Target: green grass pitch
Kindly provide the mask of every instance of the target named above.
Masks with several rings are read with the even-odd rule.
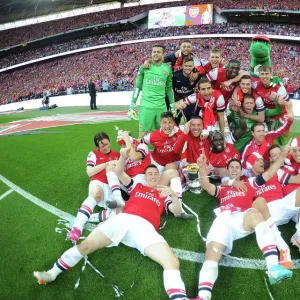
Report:
[[[47,300],[82,299],[101,299],[106,300],[115,299],[115,294],[110,283],[117,285],[124,294],[120,299],[135,300],[161,300],[168,299],[163,288],[161,267],[142,255],[136,250],[122,246],[115,248],[102,249],[89,256],[90,262],[103,273],[106,279],[101,279],[88,265],[82,274],[79,287],[75,291],[74,286],[79,275],[83,262],[58,277],[55,282],[47,286],[38,286],[32,275],[33,270],[42,270],[51,268],[56,259],[67,249],[72,246],[71,242],[65,241],[66,231],[60,234],[55,232],[58,222],[57,217],[31,202],[16,192],[13,192],[0,201],[0,223],[1,243],[0,276],[1,288],[0,299],[10,300],[19,299],[43,299]],[[98,131],[106,131],[111,137],[112,148],[118,149],[114,124],[137,135],[138,131],[137,121],[117,121],[112,123],[78,125],[45,129],[41,131],[55,131],[61,134],[47,134],[0,136],[0,174],[24,190],[49,204],[75,216],[78,208],[87,195],[89,179],[85,172],[85,163],[88,152],[94,148],[93,137]],[[265,284],[266,274],[261,270],[227,267],[219,267],[219,276],[213,291],[213,299],[220,300],[226,299],[237,300],[266,300],[271,299]],[[205,253],[205,245],[197,233],[196,220],[186,221],[169,216],[166,228],[160,232],[173,248]],[[183,197],[184,202],[199,215],[202,235],[206,236],[213,219],[212,209],[217,207],[217,200],[204,193],[197,195],[186,192]],[[269,287],[274,300],[287,299],[298,299],[300,294],[300,271],[296,269],[291,280]],[[180,259],[182,275],[189,298],[197,295],[198,274],[202,264]],[[255,242],[255,236],[251,235],[244,239],[235,242],[232,256],[263,260],[262,255]],[[89,108],[58,108],[57,110],[45,112],[34,111],[8,115],[0,115],[0,125],[11,121],[44,115],[87,112]],[[280,228],[287,242],[294,232],[294,224],[290,223]],[[291,136],[296,136],[300,128],[300,121],[295,121],[291,130]],[[0,181],[0,196],[11,189]],[[293,260],[299,259],[299,253],[291,246]],[[125,108],[117,106],[118,110]],[[112,110],[110,106],[105,110]]]

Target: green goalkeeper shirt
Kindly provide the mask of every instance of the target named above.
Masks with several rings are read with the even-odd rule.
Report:
[[[141,100],[140,107],[151,108],[162,108],[162,109],[166,107],[165,98],[166,94],[169,97],[170,104],[174,103],[174,96],[172,86],[172,71],[168,64],[163,63],[158,66],[151,62],[149,70],[142,66],[140,68],[137,76],[131,103],[135,105],[141,90],[142,94]]]

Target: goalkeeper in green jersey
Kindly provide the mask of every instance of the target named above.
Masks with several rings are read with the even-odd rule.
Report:
[[[172,85],[172,70],[167,64],[163,63],[165,50],[164,46],[160,45],[154,45],[152,48],[152,53],[149,69],[142,66],[140,67],[136,81],[130,107],[129,106],[128,117],[135,120],[139,119],[139,131],[140,137],[142,137],[152,130],[153,124],[156,129],[160,128],[160,117],[161,113],[166,111],[167,109],[165,101],[166,94],[170,100],[171,110],[176,112],[174,101],[174,97]],[[136,110],[136,103],[141,90],[142,92],[140,107],[139,118]],[[180,103],[177,106],[178,109],[183,108],[184,104]]]

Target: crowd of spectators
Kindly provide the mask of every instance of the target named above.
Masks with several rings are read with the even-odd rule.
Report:
[[[100,35],[91,36],[73,40],[66,42],[53,44],[27,51],[9,55],[0,59],[0,69],[4,68],[24,62],[56,54],[78,49],[104,44],[133,40],[152,38],[184,35],[207,34],[218,34],[231,33],[233,34],[248,33],[270,35],[297,36],[300,31],[300,25],[271,24],[263,23],[258,24],[254,23],[246,24],[224,23],[222,24],[217,24],[197,26],[179,27],[169,27],[157,29],[136,29]]]
[[[149,57],[153,43],[148,42],[122,46],[82,53],[46,62],[33,65],[22,69],[18,69],[0,74],[0,103],[3,104],[10,102],[20,101],[39,97],[45,89],[50,90],[52,94],[62,94],[67,93],[68,89],[74,92],[86,92],[88,81],[91,76],[96,79],[96,84],[99,91],[103,83],[107,86],[109,91],[120,90],[132,90],[139,66]],[[210,49],[215,46],[222,49],[224,60],[235,59],[239,59],[242,63],[242,68],[248,70],[250,65],[250,56],[248,51],[251,40],[239,39],[222,39],[199,39],[193,40],[194,49],[193,51],[199,58],[207,58]],[[291,45],[273,41],[271,56],[274,73],[282,78],[288,78],[289,84],[295,87],[299,87],[299,66],[300,62],[299,57],[300,50],[298,45]],[[164,41],[168,53],[175,51],[180,41],[176,40]]]
[[[143,12],[158,8],[191,4],[191,1],[181,1],[174,4],[173,2],[159,3],[148,5],[128,7],[119,9],[115,9],[93,13],[47,22],[6,30],[0,32],[0,49],[6,48],[40,38],[87,26],[111,22],[132,17]],[[212,3],[222,8],[232,8],[255,9],[262,8],[267,11],[271,9],[294,10],[300,10],[300,0],[294,0],[285,1],[275,0],[266,0],[262,2],[262,4],[254,0],[213,0]],[[203,3],[206,1],[200,0],[196,0],[192,2],[195,4]]]

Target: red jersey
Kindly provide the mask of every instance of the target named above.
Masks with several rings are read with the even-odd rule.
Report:
[[[148,146],[145,144],[139,144],[137,147],[136,151],[142,154],[142,159],[136,161],[132,161],[129,157],[126,162],[124,168],[125,173],[130,177],[132,178],[139,174],[144,174],[145,172],[146,167],[150,164],[151,164],[151,159],[149,153]]]
[[[166,211],[168,204],[172,202],[172,199],[168,196],[163,198],[159,196],[160,192],[159,191],[150,187],[143,185],[132,180],[128,187],[127,186],[130,197],[126,203],[122,213],[125,213],[140,216],[152,224],[158,232],[160,222],[160,216]]]
[[[175,126],[171,134],[167,135],[160,129],[154,131],[149,133],[142,139],[144,143],[154,145],[154,150],[150,153],[155,162],[163,166],[169,163],[175,162],[180,160],[180,153],[175,153],[173,150],[176,142],[179,136],[183,133],[179,127]]]
[[[120,156],[119,152],[112,150],[107,154],[102,153],[98,150],[92,150],[88,155],[86,164],[93,167],[97,165],[103,164],[103,163],[115,160],[118,160]],[[108,183],[106,175],[106,171],[105,169],[100,172],[92,176],[91,180],[98,180],[104,183],[108,184]]]
[[[272,86],[268,88],[264,87],[261,80],[257,80],[257,77],[254,82],[253,80],[252,83],[252,87],[255,91],[263,100],[267,109],[275,109],[276,107],[275,102],[275,98],[271,96],[273,95],[270,93],[274,92],[284,99],[284,101],[289,101],[289,96],[285,88],[282,84],[277,84],[276,86]],[[274,120],[282,118],[286,112],[285,106],[283,106],[283,113],[279,115],[270,118]]]
[[[265,110],[265,105],[263,100],[252,88],[251,91],[251,95],[254,97],[255,101],[255,108],[257,112],[260,112]],[[239,86],[237,90],[238,101],[241,102],[242,102],[244,98],[244,94],[241,88]]]
[[[204,139],[201,139],[199,135],[199,137],[194,137],[192,133],[190,132],[187,134],[184,133],[179,136],[174,146],[174,152],[179,154],[182,153],[182,157],[183,165],[186,165],[186,163],[196,163],[197,159],[199,158],[200,154],[204,154],[207,156],[209,152],[210,144],[208,138]]]
[[[268,148],[274,144],[274,140],[285,133],[289,131],[291,125],[292,125],[293,121],[286,119],[285,119],[284,123],[278,128],[274,131],[270,131],[266,133],[265,138],[262,144],[261,145],[257,145],[256,141],[253,139],[248,143],[244,149],[242,156],[242,162],[243,168],[246,168],[246,161],[249,155],[250,155],[254,152],[258,152],[261,156],[263,156],[264,160],[269,161]]]
[[[285,159],[284,163],[285,163],[284,167],[283,168],[292,175],[296,175],[300,174],[300,163],[297,163],[294,159],[292,155],[293,154],[289,154]]]
[[[210,61],[206,59],[200,59],[201,64],[206,73],[208,73],[212,70],[213,70],[212,66]],[[220,62],[219,64],[219,68],[224,68],[224,63]]]
[[[229,160],[235,158],[240,160],[241,156],[241,155],[235,148],[233,144],[229,144],[229,142],[224,149],[224,151],[220,153],[214,153],[211,148],[208,157],[207,155],[209,163],[215,168],[226,168]]]
[[[207,75],[207,77],[213,84],[213,88],[221,92],[224,97],[226,105],[226,107],[228,103],[230,98],[231,97],[236,86],[238,86],[238,82],[236,82],[227,87],[222,83],[229,80],[229,79],[226,74],[227,69],[223,68],[214,68],[216,69],[212,69]]]
[[[288,184],[282,187],[283,195],[286,196],[294,191],[299,188],[300,188],[300,184]]]
[[[277,174],[276,174],[262,186],[256,191],[255,196],[258,197],[262,197],[267,201],[265,202],[270,202],[276,200],[282,199],[284,196],[282,185],[288,184],[291,175],[284,171],[280,169],[279,171],[278,169]]]
[[[239,210],[244,211],[252,207],[252,204],[254,197],[256,191],[259,187],[256,182],[256,177],[248,178],[243,181],[247,188],[247,192],[242,192],[238,191],[235,187],[231,186],[217,186],[215,196],[219,198],[219,203],[221,210],[228,210],[226,209],[233,210],[234,207],[236,211]]]

